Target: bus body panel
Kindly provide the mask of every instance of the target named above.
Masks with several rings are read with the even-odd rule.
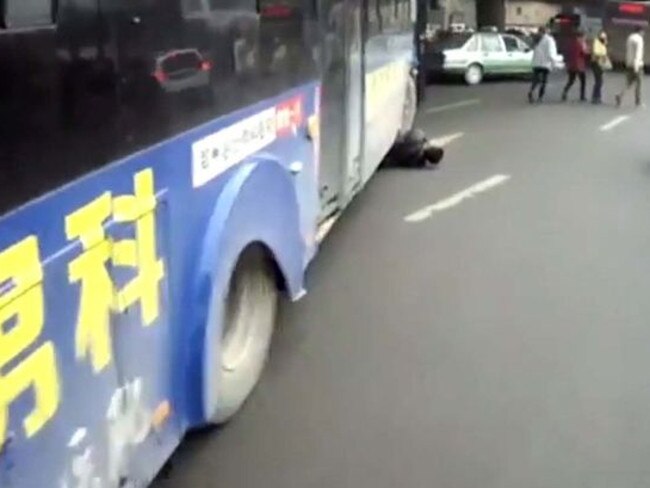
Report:
[[[77,486],[80,466],[104,484],[98,486],[117,486],[121,478],[145,482],[159,469],[188,427],[202,422],[203,414],[189,407],[202,404],[201,378],[203,349],[206,304],[212,289],[224,290],[238,254],[250,241],[261,242],[272,252],[285,276],[289,293],[295,298],[301,293],[303,269],[315,251],[314,237],[317,208],[313,143],[306,136],[307,119],[315,114],[317,85],[311,84],[203,126],[119,162],[11,213],[1,221],[0,257],[32,235],[37,239],[43,278],[3,308],[13,323],[21,309],[12,305],[35,287],[42,288],[43,308],[42,332],[26,344],[13,341],[20,350],[3,351],[10,357],[3,381],[20,371],[44,345],[50,345],[55,354],[50,370],[34,369],[32,378],[39,386],[27,386],[9,402],[9,423],[2,453],[3,463],[11,463],[4,474],[12,487],[49,486],[54,478],[62,486]],[[237,151],[238,134],[231,129],[261,113],[270,114],[274,132],[265,148],[240,161],[231,161],[233,166],[200,187],[192,186],[193,146],[228,129],[232,138],[213,143],[221,150]],[[50,416],[47,406],[36,401],[35,393],[51,390],[53,380],[58,386],[56,409],[37,432],[28,437],[22,424],[35,410]],[[88,233],[97,232],[104,235],[77,238],[70,219],[82,209],[101,208],[104,201],[109,205],[84,224]],[[299,99],[304,116],[295,127],[282,127],[282,107]],[[138,259],[135,266],[129,261],[128,250],[117,250],[118,243],[136,241]],[[93,251],[104,245],[112,246],[110,259],[92,262]],[[13,292],[12,281],[21,281],[20,276],[3,276],[4,297]],[[104,272],[111,283],[108,297],[94,280]],[[144,276],[142,283],[135,287],[135,298],[119,297],[137,278]],[[138,179],[144,174],[152,176],[153,192],[147,193]],[[88,274],[75,283],[74,262],[81,263]],[[121,206],[131,203],[143,206],[132,215]],[[303,170],[295,176],[289,171],[292,163],[300,162]],[[142,243],[148,239],[156,245],[152,256]],[[152,216],[147,224],[155,229],[138,229],[139,222]],[[96,321],[108,315],[108,329],[102,329]],[[43,459],[37,471],[28,460]],[[92,317],[93,323],[80,323],[82,315]],[[79,339],[84,329],[91,337]],[[198,289],[185,283],[200,283]]]
[[[305,294],[302,287],[304,264],[298,257],[307,255],[305,243],[300,236],[298,208],[291,190],[292,185],[286,174],[277,164],[262,157],[259,161],[248,163],[223,191],[219,198],[203,241],[197,270],[192,280],[194,303],[192,308],[194,329],[189,336],[191,346],[187,359],[187,378],[197,378],[190,385],[193,390],[189,420],[192,425],[199,425],[211,417],[219,401],[213,394],[219,368],[219,339],[222,334],[220,318],[228,289],[228,283],[238,259],[248,245],[255,243],[263,243],[274,258],[285,280],[289,297],[295,299]],[[248,200],[252,204],[244,205],[237,203],[242,200]],[[250,195],[257,195],[254,199]]]
[[[404,105],[408,84],[417,61],[414,56],[414,16],[415,3],[410,1],[390,2],[383,0],[369,1],[367,20],[366,38],[364,40],[365,74],[364,157],[363,181],[366,183],[394,142],[403,125]]]
[[[0,483],[3,488],[102,488],[145,485],[156,474],[188,429],[205,422],[219,400],[212,395],[221,334],[220,307],[239,255],[248,245],[260,243],[275,260],[291,299],[302,296],[305,268],[316,253],[316,224],[324,216],[322,174],[333,173],[330,206],[339,212],[370,177],[400,130],[406,84],[414,60],[408,0],[355,2],[353,9],[368,6],[370,15],[359,12],[367,36],[358,52],[360,82],[354,95],[345,83],[345,50],[337,47],[341,1],[318,7],[331,14],[318,19],[300,2],[279,8],[271,1],[230,0],[214,11],[207,0],[59,0],[56,24],[12,30],[12,23],[26,20],[5,16],[0,23],[0,137],[0,397]],[[360,140],[360,184],[346,190],[347,164],[342,155],[352,139],[350,129]],[[321,105],[339,112],[323,145],[320,131]],[[327,57],[331,60],[331,79],[312,70]],[[359,98],[358,117],[345,121],[349,108],[350,96]],[[319,40],[320,30],[330,23],[331,35]],[[320,101],[324,90],[329,102]]]
[[[366,44],[365,107],[365,121],[364,182],[368,181],[385,155],[393,144],[398,133],[402,128],[405,95],[414,65],[413,50],[413,33],[408,31],[371,37]]]

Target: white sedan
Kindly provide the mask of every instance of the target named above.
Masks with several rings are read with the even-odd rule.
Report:
[[[470,32],[447,32],[426,43],[424,51],[424,68],[428,74],[435,74],[458,75],[463,76],[466,83],[470,85],[475,85],[481,83],[485,76],[496,75],[526,75],[532,73],[532,63],[533,51],[529,44],[515,35],[487,32],[474,33]],[[555,66],[559,69],[563,69],[564,63],[562,56],[558,55]]]

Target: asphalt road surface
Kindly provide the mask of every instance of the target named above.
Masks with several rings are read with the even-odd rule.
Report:
[[[525,101],[526,84],[515,82],[491,82],[475,88],[452,84],[432,86],[417,125],[448,145],[443,166],[434,171],[381,171],[333,229],[309,273],[309,297],[284,310],[266,376],[240,415],[222,430],[188,437],[172,460],[172,469],[153,484],[157,488],[650,488],[650,111],[559,102],[560,85],[550,86],[547,104],[531,106]],[[608,88],[608,100],[623,81],[613,75]]]

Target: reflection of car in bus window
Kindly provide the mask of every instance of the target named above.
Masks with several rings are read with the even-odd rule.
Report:
[[[210,58],[214,60],[214,69],[222,76],[252,69],[255,64],[255,59],[258,43],[259,22],[255,0],[183,0],[181,7],[188,31],[192,33],[194,38],[200,39],[201,44],[198,48],[206,50],[211,53]]]
[[[195,49],[180,49],[166,52],[158,56],[155,61],[155,65],[153,73],[154,77],[165,93],[178,93],[190,91],[209,93],[210,89],[210,72],[212,67],[212,63],[203,57],[199,51]]]
[[[260,45],[262,69],[271,72],[277,70],[279,65],[294,63],[293,69],[299,70],[304,67],[295,65],[295,60],[300,59],[306,60],[311,56],[307,53],[301,56],[301,52],[309,47],[308,43],[304,43],[305,29],[303,5],[295,0],[260,0],[258,5],[260,17]]]

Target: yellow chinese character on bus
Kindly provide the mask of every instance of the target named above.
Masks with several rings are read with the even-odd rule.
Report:
[[[156,243],[155,212],[156,202],[153,174],[152,170],[145,170],[135,175],[134,182],[135,195],[119,196],[114,199],[114,217],[117,222],[133,223],[135,227],[135,240],[125,240],[115,243],[113,257],[113,263],[117,266],[125,266],[137,269],[138,273],[124,288],[118,291],[117,298],[118,310],[123,311],[134,303],[140,302],[143,324],[148,327],[159,317],[159,284],[164,275],[164,266],[162,260],[157,258]]]
[[[114,294],[112,281],[106,266],[112,255],[112,242],[107,238],[104,228],[105,221],[110,217],[112,209],[111,193],[105,193],[98,198],[66,217],[66,235],[69,240],[79,239],[83,249],[81,254],[69,263],[69,280],[73,283],[80,283],[80,302],[75,335],[75,349],[77,359],[85,359],[89,357],[94,371],[99,373],[112,361],[112,344],[110,326],[110,315],[114,308]]]
[[[134,182],[135,194],[112,197],[110,193],[106,193],[67,217],[66,228],[68,239],[80,239],[84,252],[69,264],[69,278],[72,283],[80,283],[81,294],[75,339],[76,354],[78,359],[90,359],[94,372],[99,373],[112,362],[113,354],[111,327],[111,313],[122,312],[135,303],[140,303],[143,323],[149,327],[159,316],[159,283],[164,275],[163,261],[157,258],[155,218],[156,200],[152,170],[145,170],[135,175]],[[118,223],[133,224],[136,238],[113,241],[105,234],[104,225],[111,217]],[[120,289],[115,289],[107,265],[136,269],[136,276]]]
[[[23,428],[26,436],[31,437],[40,431],[55,414],[60,403],[60,388],[57,370],[56,353],[52,341],[46,341],[39,345],[38,341],[44,326],[44,304],[42,284],[43,272],[39,254],[38,242],[35,236],[31,236],[0,253],[0,282],[10,290],[0,295],[0,447],[7,438],[10,406],[19,396],[31,389],[33,393],[34,405],[31,411],[23,420]],[[20,355],[23,359],[17,360]]]

